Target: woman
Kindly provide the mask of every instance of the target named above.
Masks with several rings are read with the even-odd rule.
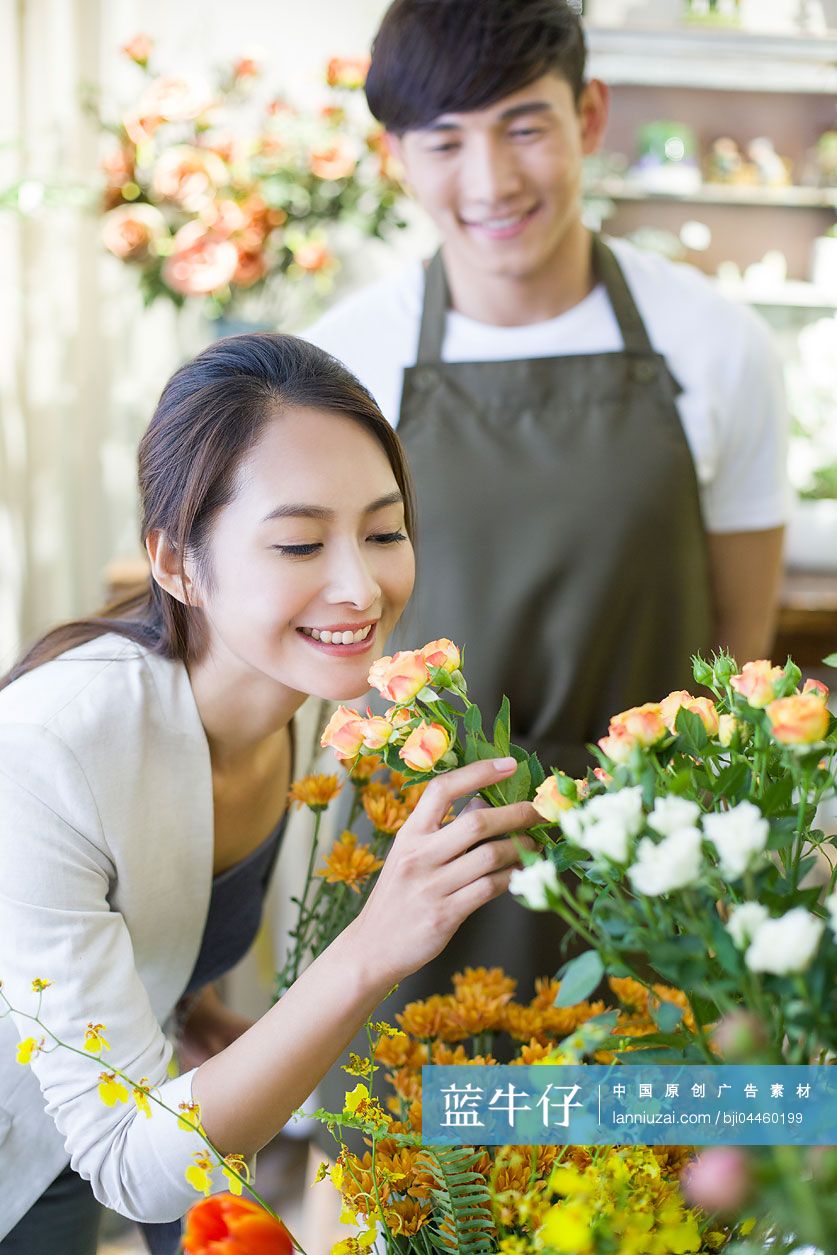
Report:
[[[515,770],[512,759],[474,764],[435,780],[396,839],[378,883],[359,916],[270,1011],[245,1031],[206,996],[201,1000],[205,1030],[215,1023],[225,1048],[178,1078],[167,1080],[170,1049],[161,1028],[185,993],[192,995],[235,963],[253,939],[280,829],[306,697],[347,700],[365,692],[367,673],[406,604],[414,581],[412,495],[399,443],[368,393],[332,358],[291,336],[253,335],[221,340],[176,372],[166,387],[138,452],[144,541],[152,568],[148,589],[92,619],[51,632],[14,670],[0,696],[0,927],[4,992],[17,1009],[33,1005],[32,979],[49,978],[41,1014],[50,1031],[76,1046],[103,1021],[114,1062],[134,1079],[146,1078],[170,1107],[197,1102],[206,1133],[221,1152],[251,1156],[279,1131],[392,985],[437,954],[471,911],[505,891],[518,851],[506,834],[537,822],[529,804],[470,811],[439,830],[452,802]],[[0,1041],[0,1251],[93,1255],[99,1201],[141,1222],[175,1222],[195,1199],[183,1173],[203,1143],[163,1111],[147,1120],[134,1104],[104,1106],[97,1094],[100,1067],[66,1050],[36,1053],[28,1070],[14,1062],[14,1032],[7,1018]],[[174,1250],[179,1227],[151,1232],[151,1249]],[[33,1035],[32,1021],[15,1016],[20,1036]]]

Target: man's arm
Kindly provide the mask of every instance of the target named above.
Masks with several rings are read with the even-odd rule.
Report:
[[[714,643],[727,649],[742,666],[745,661],[767,657],[774,639],[782,565],[783,526],[766,530],[712,533],[707,536],[714,615]]]

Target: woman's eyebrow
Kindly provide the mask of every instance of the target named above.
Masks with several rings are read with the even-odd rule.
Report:
[[[290,518],[308,518],[320,520],[329,520],[334,518],[335,511],[326,507],[302,503],[291,503],[276,508],[270,512],[262,519],[263,523],[277,519]],[[370,514],[389,506],[403,504],[403,497],[399,490],[376,499],[365,508],[363,514]]]

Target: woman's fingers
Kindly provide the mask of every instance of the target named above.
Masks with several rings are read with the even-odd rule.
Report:
[[[454,803],[459,799],[512,776],[518,764],[512,757],[498,759],[482,760],[435,777],[423,794],[413,813],[411,826],[426,831],[434,831],[438,829]]]
[[[427,858],[444,863],[450,862],[480,843],[530,828],[543,821],[529,801],[464,812],[448,825],[436,833],[427,837],[423,847]]]
[[[539,847],[531,837],[523,837],[488,840],[451,861],[442,871],[440,881],[448,894],[454,894],[464,887],[484,877],[520,866],[520,851],[533,851]]]

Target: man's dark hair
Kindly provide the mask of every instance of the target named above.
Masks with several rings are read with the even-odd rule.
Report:
[[[559,73],[569,84],[577,101],[583,86],[586,50],[581,20],[567,0],[394,0],[384,17],[374,41],[366,91],[371,112],[394,135],[426,126],[442,114],[485,108],[549,72]]]

